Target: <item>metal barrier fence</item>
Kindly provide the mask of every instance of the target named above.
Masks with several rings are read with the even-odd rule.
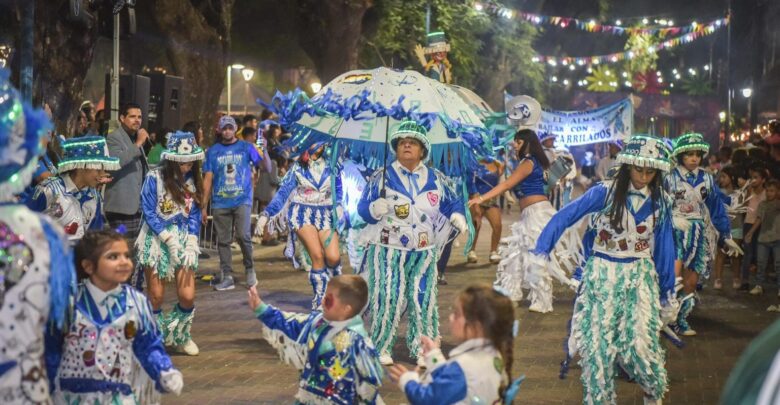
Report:
[[[199,238],[199,247],[203,249],[217,250],[216,230],[214,224],[212,213],[212,208],[210,203],[207,213],[207,225],[201,226]],[[253,198],[253,204],[252,209],[251,220],[254,225],[259,217],[258,209],[259,201]]]

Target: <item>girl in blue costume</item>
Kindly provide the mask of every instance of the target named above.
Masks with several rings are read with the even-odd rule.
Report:
[[[261,214],[256,227],[256,234],[261,237],[266,225],[270,220],[273,228],[290,228],[303,244],[311,261],[309,276],[313,291],[312,309],[319,307],[328,281],[331,277],[341,274],[341,267],[338,235],[336,231],[336,224],[332,222],[333,196],[334,192],[336,201],[340,201],[342,196],[340,166],[332,171],[323,155],[328,145],[323,142],[318,142],[309,147],[285,176],[274,198]],[[290,237],[285,254],[293,258],[295,238]],[[332,187],[331,176],[335,176],[335,188]]]
[[[511,378],[515,324],[513,304],[509,298],[489,286],[473,285],[460,292],[453,306],[450,321],[452,337],[460,344],[450,352],[449,359],[445,358],[438,344],[428,337],[423,337],[423,347],[426,369],[422,375],[401,365],[394,365],[390,370],[391,379],[396,382],[412,405],[481,404],[512,403],[514,395],[506,392]]]
[[[659,332],[667,320],[672,319],[678,306],[674,297],[675,262],[671,204],[662,187],[661,171],[670,170],[669,150],[659,138],[635,134],[616,158],[621,165],[614,180],[598,184],[554,215],[539,237],[533,255],[549,256],[559,237],[582,218],[590,214],[585,246],[593,246],[584,268],[572,319],[571,332],[568,344],[571,355],[579,354],[584,390],[583,404],[616,404],[614,376],[617,364],[643,387],[646,404],[660,404],[667,387],[664,352],[659,343]]]
[[[47,216],[36,213],[21,204],[16,203],[17,197],[30,183],[38,163],[41,142],[51,125],[43,111],[32,108],[9,83],[7,71],[0,69],[0,321],[0,401],[6,404],[51,404],[44,348],[44,331],[62,328],[75,278],[72,256],[67,239],[58,225]]]
[[[159,391],[180,394],[183,384],[182,374],[173,367],[170,357],[166,353],[148,301],[145,296],[126,283],[134,268],[129,246],[123,235],[111,230],[88,232],[75,248],[75,261],[81,283],[78,288],[68,322],[67,333],[47,329],[46,343],[47,347],[46,362],[54,388],[54,402],[60,404],[143,404],[159,402]]]
[[[482,222],[483,217],[487,219],[491,227],[491,245],[489,259],[491,263],[498,263],[501,258],[497,251],[502,230],[501,213],[499,205],[498,197],[494,197],[470,208],[475,228],[475,234],[472,246],[476,246],[478,237]],[[487,193],[500,182],[500,177],[504,171],[504,165],[496,160],[483,160],[477,168],[477,171],[471,176],[467,178],[467,188],[470,196],[473,197],[483,193]],[[476,263],[478,258],[473,247],[467,256],[468,263]]]
[[[540,263],[532,263],[528,258],[527,252],[533,248],[539,234],[555,212],[546,195],[544,172],[549,166],[549,162],[534,131],[529,129],[521,129],[514,136],[515,148],[522,159],[512,174],[505,180],[485,193],[469,200],[469,207],[481,204],[511,189],[517,195],[521,212],[519,220],[512,227],[512,236],[504,239],[508,244],[500,248],[498,253],[502,256],[497,269],[496,285],[509,292],[511,300],[518,302],[523,299],[523,289],[530,289],[529,297],[532,303],[528,309],[535,312],[546,313],[552,311],[552,279],[550,275],[553,271],[534,268]],[[561,245],[569,246],[576,243],[572,237]],[[565,249],[574,251],[574,247]]]
[[[682,262],[682,270],[683,286],[680,299],[681,307],[676,323],[676,331],[684,336],[693,336],[697,334],[688,324],[687,319],[695,304],[695,291],[700,276],[709,277],[709,262],[715,255],[715,245],[707,237],[709,224],[714,225],[718,235],[716,243],[723,246],[729,256],[742,255],[742,250],[731,237],[730,221],[727,212],[727,204],[712,175],[699,168],[702,161],[709,148],[699,133],[687,133],[676,139],[673,154],[679,164],[664,181],[664,187],[674,200],[674,215],[675,235],[678,257]]]
[[[439,321],[437,299],[437,263],[441,249],[447,242],[454,227],[463,234],[468,230],[463,202],[458,197],[454,186],[446,176],[422,163],[430,156],[431,147],[426,128],[413,121],[403,121],[389,138],[397,159],[385,168],[378,169],[371,177],[358,204],[358,213],[369,224],[360,235],[366,246],[360,272],[368,280],[369,296],[370,334],[380,354],[380,361],[385,365],[393,364],[391,353],[398,325],[404,309],[408,309],[407,345],[411,355],[421,363],[423,359],[420,341],[421,335],[437,339],[439,335]]]
[[[198,245],[202,214],[200,204],[203,191],[200,162],[204,157],[204,151],[197,145],[194,134],[187,132],[177,132],[169,135],[166,149],[161,153],[162,164],[147,174],[141,193],[141,206],[143,214],[142,226],[135,244],[139,263],[145,270],[148,293],[159,327],[162,332],[165,344],[189,355],[197,355],[200,351],[192,339],[190,331],[194,316],[195,278],[200,250]],[[162,311],[165,282],[175,280],[178,302],[168,314]]]

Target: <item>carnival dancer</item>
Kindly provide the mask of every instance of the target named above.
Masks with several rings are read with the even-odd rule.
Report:
[[[73,245],[89,230],[101,230],[106,223],[103,211],[103,197],[97,188],[107,176],[107,171],[119,170],[119,159],[108,156],[105,138],[98,136],[86,136],[61,141],[63,157],[58,166],[59,175],[50,177],[37,186],[32,198],[27,204],[32,209],[49,215],[63,227]]]
[[[319,308],[328,281],[331,277],[341,274],[339,239],[336,229],[336,224],[332,223],[333,198],[335,193],[336,202],[341,200],[341,182],[340,171],[338,167],[332,170],[324,156],[328,145],[321,141],[310,146],[287,173],[273,199],[261,214],[256,227],[256,234],[261,236],[268,222],[272,224],[271,229],[290,229],[296,234],[289,238],[286,253],[288,257],[294,258],[294,246],[296,236],[305,247],[310,262],[309,279],[313,290],[312,309]],[[332,176],[336,187],[332,189]]]
[[[138,262],[144,269],[150,301],[165,344],[189,355],[197,355],[200,351],[192,339],[190,331],[194,316],[195,278],[200,250],[198,246],[202,212],[200,206],[203,191],[200,162],[204,157],[204,151],[197,145],[194,134],[186,132],[176,132],[169,135],[166,149],[161,153],[162,164],[148,173],[141,191],[142,226],[135,244]],[[178,301],[169,314],[162,310],[165,281],[175,281]]]
[[[700,134],[688,133],[676,139],[673,154],[678,164],[664,180],[664,187],[674,201],[674,217],[675,239],[678,257],[682,263],[682,291],[679,298],[681,306],[676,322],[676,331],[684,336],[693,336],[697,334],[690,326],[687,320],[695,304],[695,290],[700,277],[708,278],[710,261],[715,255],[714,242],[722,246],[728,256],[741,255],[743,250],[732,240],[730,222],[726,209],[728,204],[722,199],[723,195],[714,180],[713,176],[699,167],[709,147]],[[718,232],[717,240],[708,240],[708,228],[711,224]]]
[[[461,291],[454,303],[450,317],[451,335],[460,344],[450,352],[450,359],[445,358],[437,342],[425,336],[422,340],[426,369],[422,376],[416,371],[409,371],[404,366],[396,364],[390,370],[390,375],[412,405],[435,404],[481,404],[512,403],[514,395],[507,392],[509,385],[513,360],[513,343],[516,324],[512,300],[489,286],[472,285]]]
[[[405,307],[408,313],[407,345],[412,356],[423,362],[420,340],[421,335],[437,339],[439,335],[439,322],[437,298],[437,262],[440,251],[449,239],[452,226],[464,234],[468,228],[464,213],[464,206],[450,180],[437,170],[427,167],[423,163],[430,155],[431,147],[426,128],[413,121],[404,121],[391,135],[390,142],[397,159],[386,168],[380,168],[371,177],[358,204],[358,213],[368,224],[361,236],[368,243],[359,273],[367,278],[369,289],[370,335],[380,354],[382,365],[393,364],[391,353],[399,321]]]
[[[356,275],[339,275],[330,279],[327,285],[321,308],[306,314],[284,312],[261,301],[255,287],[249,289],[248,304],[263,325],[263,336],[279,353],[283,361],[294,366],[301,371],[299,387],[296,397],[296,404],[370,404],[383,403],[378,392],[383,375],[383,370],[377,359],[377,354],[365,329],[361,315],[368,299],[368,288],[364,279]]]
[[[489,261],[492,263],[498,263],[501,258],[497,252],[502,230],[502,226],[501,211],[499,206],[498,197],[494,197],[470,208],[475,230],[474,240],[472,246],[476,246],[483,217],[487,219],[491,227],[491,239]],[[498,184],[505,169],[505,165],[496,160],[482,160],[475,173],[466,179],[467,183],[467,188],[470,196],[478,195],[481,193],[486,193]],[[472,263],[476,263],[478,259],[474,247],[467,255],[467,262]]]
[[[50,390],[44,359],[44,330],[62,328],[75,279],[72,254],[68,246],[68,241],[58,225],[47,216],[33,212],[23,205],[16,203],[16,196],[30,184],[37,166],[42,136],[46,136],[51,124],[43,111],[31,107],[10,84],[7,71],[0,69],[0,155],[0,281],[0,376],[0,397],[5,404],[50,404]]]
[[[548,197],[551,203],[556,210],[569,203],[573,185],[573,181],[576,177],[577,171],[572,154],[564,147],[556,148],[555,144],[557,137],[553,132],[546,131],[538,133],[540,142],[550,165],[547,174],[547,189]]]
[[[500,247],[498,252],[501,257],[497,270],[496,284],[508,292],[512,300],[518,302],[523,299],[523,289],[529,289],[530,311],[542,313],[552,312],[552,272],[544,269],[534,269],[532,263],[527,258],[527,252],[533,248],[539,234],[555,212],[544,192],[545,183],[544,170],[549,167],[549,163],[535,132],[529,129],[521,129],[514,136],[515,148],[522,160],[510,176],[486,193],[473,198],[468,202],[469,206],[477,205],[496,197],[508,190],[513,190],[518,198],[521,211],[520,219],[511,228],[513,235],[503,240],[507,244]],[[571,239],[562,243],[561,251],[575,251],[577,235],[571,231],[565,239]]]
[[[144,295],[125,283],[133,272],[133,262],[129,247],[123,235],[112,230],[88,231],[75,247],[75,261],[80,283],[72,308],[67,333],[47,330],[46,343],[46,363],[54,389],[54,402],[60,404],[124,404],[159,403],[158,395],[149,392],[149,381],[153,382],[159,392],[180,393],[183,386],[182,374],[174,368],[165,350],[148,301]]]
[[[590,213],[588,234],[593,235],[592,251],[583,270],[582,279],[575,304],[568,347],[572,356],[580,354],[581,380],[584,387],[583,404],[616,404],[613,376],[618,365],[643,387],[646,404],[660,404],[667,387],[667,378],[664,362],[664,351],[659,342],[659,332],[668,320],[673,319],[678,307],[674,294],[675,256],[669,254],[674,248],[671,199],[663,191],[661,173],[670,169],[669,150],[659,138],[634,134],[616,158],[621,165],[614,180],[598,184],[554,215],[541,234],[533,251],[533,263],[550,254],[561,234]]]

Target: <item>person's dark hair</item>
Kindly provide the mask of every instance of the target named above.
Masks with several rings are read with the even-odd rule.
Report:
[[[169,128],[165,127],[161,128],[155,132],[155,136],[154,143],[162,145],[164,147],[166,147],[167,143],[166,135],[172,132],[173,131]]]
[[[264,121],[270,118],[273,114],[270,110],[266,109],[265,109],[261,112],[260,116],[259,121]]]
[[[622,164],[619,169],[615,179],[609,189],[606,201],[609,203],[604,211],[609,218],[611,227],[620,233],[624,228],[623,214],[626,207],[630,182],[630,173],[632,165],[626,164]],[[660,170],[656,169],[656,172],[652,180],[648,185],[653,206],[653,223],[655,223],[655,213],[661,202],[662,194],[662,177]]]
[[[137,109],[141,110],[141,106],[139,104],[130,102],[125,104],[121,106],[119,113],[120,116],[127,116],[129,110],[132,109]]]
[[[533,130],[527,129],[522,129],[515,134],[514,139],[515,141],[524,140],[522,150],[517,150],[519,159],[523,158],[527,155],[531,155],[537,160],[544,170],[548,169],[551,164],[545,154],[541,144],[538,139],[537,135]]]
[[[749,157],[747,149],[743,148],[738,148],[732,153],[731,157],[732,165],[738,166],[746,164]]]
[[[751,175],[752,173],[756,173],[760,176],[765,180],[769,178],[768,170],[767,169],[764,165],[757,161],[752,161],[752,162],[748,167],[748,174]]]
[[[97,267],[99,259],[106,250],[109,244],[118,241],[123,241],[127,242],[123,235],[111,229],[95,231],[87,231],[81,240],[76,244],[74,249],[75,257],[75,264],[78,280],[89,278],[81,262],[85,260],[92,262]]]
[[[177,204],[185,204],[185,195],[187,192],[185,189],[185,179],[180,169],[180,163],[166,159],[164,159],[161,165],[161,172],[165,189],[170,193],[171,197]],[[196,191],[191,196],[197,205],[201,206],[201,198],[203,190],[203,186],[201,172],[201,161],[194,161],[191,171],[195,185]]]
[[[780,190],[780,180],[775,179],[771,179],[767,181],[764,187],[767,188],[772,187],[776,189],[776,190]]]
[[[757,146],[753,148],[748,149],[748,155],[750,159],[756,160],[762,162],[766,162],[769,158],[768,149],[768,145],[764,142],[763,146]]]
[[[338,299],[345,304],[349,305],[353,308],[353,312],[349,317],[353,317],[360,313],[366,305],[368,298],[368,288],[366,282],[361,276],[348,274],[344,274],[333,277],[327,284],[332,288],[336,288]]]
[[[242,120],[242,124],[245,128],[246,126],[246,125],[252,121],[257,119],[256,115],[248,114],[244,116]]]
[[[190,121],[186,123],[185,123],[182,128],[182,132],[189,132],[194,134],[197,135],[198,130],[202,127],[200,123],[197,121]]]
[[[245,137],[248,136],[252,136],[257,134],[257,129],[252,127],[246,126],[244,126],[241,131],[241,135]]]
[[[739,170],[736,166],[727,166],[725,167],[721,168],[720,173],[727,175],[730,178],[731,182],[733,188],[738,188],[739,186],[738,187]]]
[[[457,299],[462,310],[466,327],[480,325],[484,335],[501,355],[506,376],[506,380],[502,379],[498,394],[503,404],[505,391],[512,378],[511,374],[513,362],[513,343],[514,339],[513,330],[515,318],[513,303],[508,297],[498,292],[488,285],[481,284],[468,286],[460,292]]]
[[[733,149],[729,146],[724,146],[722,147],[721,147],[718,153],[718,155],[721,161],[725,162],[731,159],[732,153],[733,153]]]

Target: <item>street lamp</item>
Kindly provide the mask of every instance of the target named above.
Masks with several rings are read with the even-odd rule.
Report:
[[[254,70],[247,68],[245,68],[241,70],[241,72],[245,82],[245,94],[244,111],[244,115],[248,114],[247,113],[247,107],[249,95],[249,82],[252,78],[254,74]]]
[[[232,82],[231,78],[232,74],[232,69],[240,70],[246,67],[242,64],[233,64],[226,67],[227,81],[227,115],[231,115],[231,90]]]
[[[752,95],[752,88],[744,88],[741,90],[743,97],[744,97],[749,99]]]
[[[321,83],[317,82],[314,82],[310,84],[310,87],[313,93],[317,93],[321,90],[322,86]]]
[[[744,88],[741,90],[743,97],[744,97],[748,99],[747,122],[748,132],[750,137],[752,121],[751,123],[752,103],[752,88],[747,87],[749,88]]]

